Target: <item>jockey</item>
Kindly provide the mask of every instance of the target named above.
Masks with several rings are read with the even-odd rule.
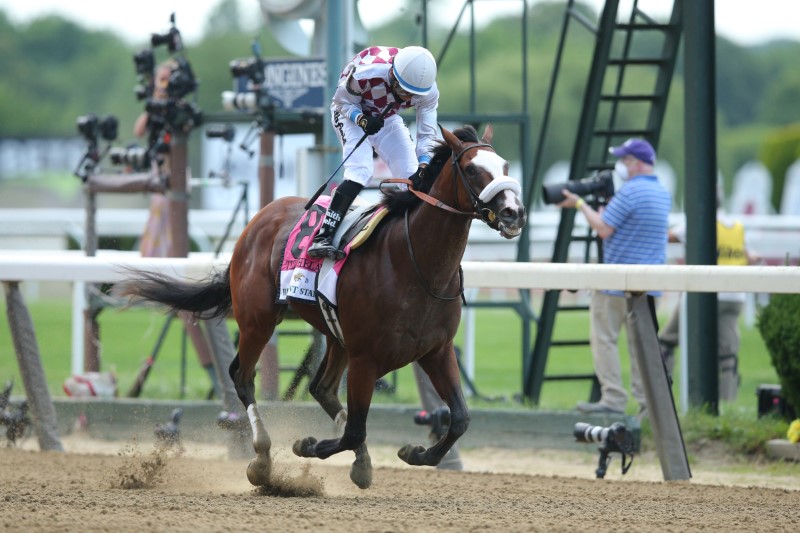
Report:
[[[333,245],[331,240],[353,200],[368,182],[373,174],[372,149],[387,163],[393,176],[410,176],[412,180],[419,179],[421,170],[428,164],[437,134],[437,112],[439,93],[435,82],[437,71],[435,59],[427,49],[415,45],[402,48],[374,46],[359,52],[342,72],[331,105],[332,122],[342,145],[344,158],[352,153],[344,165],[344,179],[334,193],[321,228],[307,252],[310,257],[340,259],[345,255]],[[417,139],[415,148],[407,127],[397,112],[411,107],[416,109]],[[355,148],[365,134],[367,142]]]

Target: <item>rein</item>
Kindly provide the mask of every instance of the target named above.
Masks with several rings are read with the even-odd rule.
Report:
[[[412,180],[401,178],[391,178],[385,179],[380,183],[401,183],[407,185],[409,191],[421,200],[433,206],[452,213],[481,219],[490,224],[494,222],[495,216],[493,212],[482,207],[484,203],[470,186],[462,168],[458,164],[461,157],[469,150],[474,148],[485,147],[492,148],[492,145],[487,143],[476,143],[465,147],[459,152],[453,156],[451,164],[454,168],[453,176],[454,182],[454,193],[456,196],[454,204],[458,206],[456,175],[461,178],[462,184],[473,200],[473,211],[462,211],[448,205],[440,200],[420,191],[414,189]],[[487,210],[489,214],[485,214]]]
[[[467,216],[474,218],[478,218],[479,214],[475,212],[460,211],[427,194],[413,188],[413,183],[411,180],[402,178],[388,178],[381,181],[381,183],[399,183],[406,184],[409,191],[421,200],[433,206],[455,214]]]
[[[408,190],[421,200],[433,206],[455,214],[476,218],[483,218],[478,209],[479,199],[469,185],[458,162],[465,152],[470,149],[480,147],[492,147],[485,143],[479,143],[464,148],[456,155],[452,157],[452,164],[458,174],[462,178],[462,183],[473,199],[473,205],[474,211],[469,212],[456,209],[425,193],[415,190],[411,180],[394,178],[383,181],[391,183],[403,183],[408,186]],[[464,305],[467,304],[464,293],[464,286],[463,269],[459,264],[459,290],[454,296],[445,296],[435,293],[425,279],[418,264],[411,241],[407,209],[404,215],[405,234],[408,251],[418,278],[421,284],[428,294],[437,299],[445,301],[452,301],[460,297]],[[457,184],[454,184],[454,190],[457,196]],[[456,196],[455,206],[458,202]],[[454,172],[454,180],[456,179]]]
[[[460,264],[459,267],[459,289],[457,294],[453,296],[444,296],[436,294],[426,281],[423,276],[415,256],[410,238],[409,224],[408,219],[408,211],[407,209],[404,216],[405,228],[405,234],[407,246],[417,276],[421,284],[428,294],[437,299],[447,301],[451,301],[456,299],[460,296],[464,305],[468,305],[467,304],[464,294],[464,285],[463,270]]]
[[[456,174],[461,178],[462,184],[472,198],[473,211],[462,211],[446,204],[440,200],[413,188],[414,183],[410,179],[396,178],[383,179],[381,183],[401,183],[407,185],[409,191],[421,200],[434,207],[442,209],[448,212],[483,220],[491,227],[497,218],[492,211],[482,207],[484,203],[470,186],[462,168],[458,164],[461,157],[470,149],[482,147],[493,148],[489,143],[476,143],[465,147],[452,158],[455,200],[454,204],[458,206]],[[437,299],[447,301],[451,301],[461,297],[463,304],[466,305],[466,300],[464,294],[463,269],[459,264],[459,289],[457,294],[453,296],[437,295],[426,281],[421,271],[415,256],[411,242],[408,218],[408,210],[406,210],[404,217],[407,248],[418,278],[421,284],[428,294]]]

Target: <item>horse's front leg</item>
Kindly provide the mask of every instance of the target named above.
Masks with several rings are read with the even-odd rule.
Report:
[[[458,366],[452,342],[439,352],[425,357],[418,361],[423,370],[428,374],[435,388],[450,409],[450,422],[447,432],[439,441],[429,448],[419,445],[406,445],[398,451],[398,457],[410,465],[423,466],[436,466],[449,451],[455,443],[467,430],[469,423],[469,414],[461,387]]]
[[[375,369],[371,364],[351,363],[347,377],[348,393],[348,408],[345,414],[342,410],[337,416],[337,421],[346,420],[342,437],[317,441],[312,436],[298,441],[293,445],[293,450],[296,455],[303,457],[314,457],[325,459],[341,451],[350,450],[356,451],[358,461],[358,449],[362,452],[362,460],[368,460],[365,444],[366,436],[366,421],[374,389],[374,383],[377,378]]]

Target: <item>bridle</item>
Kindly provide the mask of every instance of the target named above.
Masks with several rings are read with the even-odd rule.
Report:
[[[487,204],[498,193],[503,190],[514,189],[518,196],[521,192],[518,183],[511,178],[495,179],[479,193],[472,188],[459,162],[466,152],[474,148],[488,147],[494,152],[493,147],[487,143],[475,143],[467,146],[451,157],[452,161],[454,186],[454,205],[458,207],[458,189],[457,176],[461,178],[462,185],[469,195],[471,200],[472,211],[463,211],[448,205],[440,200],[420,191],[414,190],[414,184],[410,179],[392,178],[384,180],[381,183],[402,183],[408,186],[409,191],[423,201],[433,206],[452,213],[478,219],[484,222],[493,229],[497,230],[499,225],[499,219],[496,214]]]

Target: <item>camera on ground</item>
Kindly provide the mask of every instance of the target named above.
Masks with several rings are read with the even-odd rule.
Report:
[[[577,442],[598,444],[599,457],[598,466],[595,472],[597,479],[604,478],[611,458],[610,453],[619,453],[622,457],[622,475],[626,474],[632,464],[634,453],[636,449],[635,435],[621,422],[617,422],[608,427],[598,426],[582,422],[577,422],[574,427],[573,434]]]
[[[561,191],[565,189],[581,197],[590,196],[594,196],[598,201],[598,203],[606,203],[614,194],[613,172],[609,171],[603,171],[594,176],[580,180],[572,180],[562,183],[543,185],[542,190],[542,197],[545,204],[556,204],[562,202],[565,198]]]
[[[444,406],[436,409],[430,412],[424,410],[415,414],[414,419],[415,424],[420,425],[431,426],[431,432],[440,438],[447,433],[451,420],[449,407]]]

